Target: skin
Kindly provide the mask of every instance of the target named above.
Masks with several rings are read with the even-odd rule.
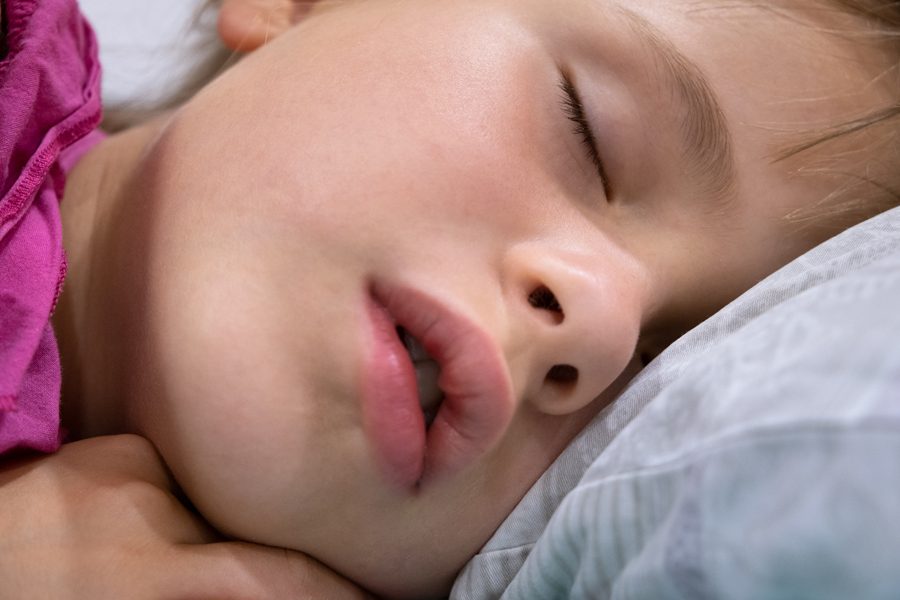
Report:
[[[305,554],[243,542],[222,540],[203,520],[186,509],[173,494],[175,484],[155,449],[146,439],[132,435],[98,437],[66,444],[55,454],[41,459],[4,461],[0,469],[0,501],[5,509],[0,521],[4,534],[0,539],[0,578],[5,583],[0,598],[34,597],[63,599],[114,598],[154,599],[167,598],[319,598],[359,600],[370,596]]]
[[[855,57],[837,41],[795,19],[778,19],[747,8],[733,19],[696,13],[688,0],[627,2],[701,68],[723,107],[734,145],[737,179],[727,202],[714,202],[687,163],[668,92],[659,86],[651,59],[611,0],[572,0],[565,11],[543,0],[392,0],[343,3],[300,14],[290,2],[225,3],[220,31],[233,46],[248,50],[274,39],[213,83],[175,115],[109,139],[84,159],[72,174],[62,208],[71,273],[55,321],[64,360],[64,420],[79,437],[131,431],[149,438],[197,508],[219,531],[241,539],[305,552],[381,596],[424,597],[445,594],[457,573],[576,433],[636,374],[642,362],[756,282],[821,240],[793,228],[783,217],[826,196],[834,181],[796,176],[791,166],[770,161],[779,141],[772,130],[840,121],[879,97],[868,72],[837,68]],[[500,351],[514,400],[501,435],[464,467],[413,489],[400,489],[382,475],[365,436],[359,399],[367,348],[365,305],[371,280],[387,280],[425,291],[479,327]],[[599,138],[613,192],[610,197],[560,104],[559,64],[574,73]],[[528,302],[537,285],[550,289],[562,307],[564,318]],[[575,365],[582,376],[568,387],[547,380],[549,367]],[[235,11],[253,6],[261,19],[234,19]],[[812,89],[828,101],[802,102]]]

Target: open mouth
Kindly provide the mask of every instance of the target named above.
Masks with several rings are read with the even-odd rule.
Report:
[[[360,397],[365,431],[374,451],[374,455],[386,480],[402,489],[413,490],[468,466],[496,443],[511,420],[515,403],[510,379],[500,350],[486,330],[447,304],[417,289],[377,282],[370,288],[366,305],[368,343],[360,377]]]
[[[416,383],[420,405],[425,419],[426,427],[430,427],[445,397],[444,392],[439,388],[440,365],[431,357],[420,342],[402,327],[397,326],[397,333],[410,358],[415,370]]]

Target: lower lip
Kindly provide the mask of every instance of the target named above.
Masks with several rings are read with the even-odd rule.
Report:
[[[396,332],[395,323],[385,308],[369,296],[367,310],[371,344],[363,364],[361,402],[365,429],[372,443],[380,469],[390,482],[401,488],[413,488],[422,476],[426,443],[426,433],[423,413],[419,403],[415,372],[405,348]]]

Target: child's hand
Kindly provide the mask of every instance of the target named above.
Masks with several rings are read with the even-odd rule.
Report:
[[[174,483],[151,443],[137,436],[118,436],[92,439],[65,445],[58,454],[32,460],[7,462],[0,470],[0,598],[365,598],[364,592],[314,560],[299,553],[245,543],[217,541],[218,537],[205,523],[186,509],[171,493]]]

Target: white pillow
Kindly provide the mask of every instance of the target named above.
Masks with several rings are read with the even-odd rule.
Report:
[[[895,209],[837,236],[766,279],[671,346],[565,450],[457,579],[451,598],[497,598],[523,598],[850,598],[895,597],[900,584],[900,350],[900,209]]]
[[[103,68],[102,90],[105,106],[124,106],[135,109],[153,107],[167,99],[182,87],[182,82],[210,51],[211,39],[209,22],[200,27],[193,20],[203,0],[79,0],[80,7],[91,23],[100,43],[100,57]]]

